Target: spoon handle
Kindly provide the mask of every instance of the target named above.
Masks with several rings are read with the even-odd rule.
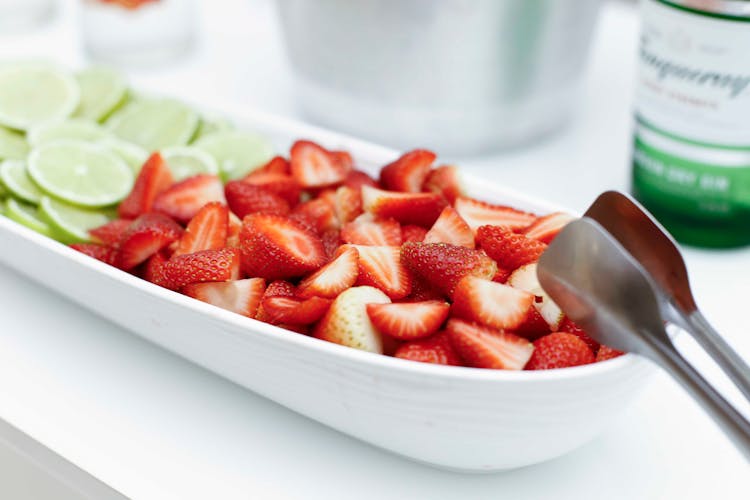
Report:
[[[651,343],[655,360],[679,382],[716,422],[750,463],[750,422],[741,414],[692,367],[679,353],[672,345],[666,345],[660,342]],[[648,333],[643,336],[650,336]]]

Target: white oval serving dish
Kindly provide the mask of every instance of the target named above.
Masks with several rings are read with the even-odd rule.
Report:
[[[489,471],[515,468],[548,460],[572,450],[596,436],[636,395],[651,369],[645,360],[629,354],[610,361],[568,369],[533,372],[517,372],[428,365],[359,351],[298,334],[228,312],[152,284],[90,258],[0,216],[0,261],[102,316],[171,351],[246,388],[342,432],[400,455],[436,466],[465,471]],[[297,138],[309,138],[331,148],[348,150],[354,155],[359,167],[372,172],[398,155],[394,151],[290,120],[254,112],[241,114],[226,112],[240,125],[267,135],[282,152]],[[471,196],[542,213],[559,208],[471,178],[465,180]]]

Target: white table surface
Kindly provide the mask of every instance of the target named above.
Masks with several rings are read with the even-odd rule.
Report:
[[[391,498],[631,499],[746,498],[750,482],[747,464],[695,404],[665,374],[658,373],[636,403],[604,435],[579,450],[554,461],[516,471],[487,475],[462,475],[420,466],[351,439],[253,394],[144,341],[0,266],[0,419],[124,495],[137,499],[240,498],[370,499]],[[535,147],[490,157],[458,159],[465,168],[580,211],[604,188],[627,188],[630,135],[630,111],[638,20],[631,5],[617,2],[607,5],[599,24],[579,116],[565,132]],[[204,35],[198,54],[183,63],[156,71],[131,73],[131,81],[183,96],[219,95],[236,101],[239,108],[254,107],[296,117],[290,71],[285,60],[271,2],[256,0],[205,0],[203,20]],[[747,310],[750,293],[750,250],[704,251],[688,249],[685,253],[699,302],[708,316],[745,357],[750,357]],[[68,1],[56,23],[27,34],[0,35],[0,58],[39,56],[77,65],[83,61],[76,36],[74,2]],[[696,362],[717,384],[728,385],[705,357],[695,356]],[[0,498],[5,496],[0,472]]]

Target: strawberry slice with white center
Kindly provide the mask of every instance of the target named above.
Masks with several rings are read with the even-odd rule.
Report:
[[[575,219],[572,215],[562,212],[556,212],[538,218],[529,226],[524,231],[526,237],[540,241],[549,244],[560,231],[569,223]]]
[[[219,282],[237,280],[240,276],[240,263],[239,252],[233,248],[221,248],[223,249],[206,250],[172,257],[165,263],[162,270],[164,281],[163,286],[173,290],[178,290],[186,285],[204,282]]]
[[[521,229],[526,227],[536,220],[536,216],[530,213],[524,212],[508,206],[496,205],[470,198],[459,197],[455,199],[454,207],[458,213],[467,223],[471,229],[475,231],[481,226],[485,225],[502,226],[511,229]]]
[[[362,186],[361,191],[363,209],[379,218],[385,219],[392,218],[403,224],[412,224],[429,227],[436,221],[447,202],[439,193],[407,193],[384,190],[368,186]]]
[[[440,215],[433,226],[427,233],[422,241],[425,243],[438,243],[442,242],[474,249],[475,245],[474,233],[470,227],[452,207],[449,206],[444,208]]]
[[[518,268],[512,273],[508,279],[508,284],[515,288],[529,292],[537,297],[533,304],[536,309],[549,326],[551,331],[557,331],[564,317],[563,313],[559,306],[555,303],[543,289],[540,284],[537,277],[537,263],[531,263]]]
[[[382,168],[380,174],[380,182],[386,189],[395,191],[408,192],[420,192],[424,182],[436,157],[435,153],[427,150],[418,149],[406,153],[396,160]]]
[[[183,229],[171,219],[161,214],[155,213],[147,213],[137,217],[123,233],[117,245],[118,251],[115,261],[116,267],[125,270],[129,270],[145,261],[162,249],[181,237],[183,233]]]
[[[393,300],[404,298],[411,292],[411,277],[408,271],[401,261],[400,248],[393,246],[372,246],[354,245],[359,255],[358,265],[359,269],[357,284],[373,286],[381,290]]]
[[[359,245],[390,246],[400,246],[402,242],[402,235],[400,223],[392,219],[384,220],[371,220],[367,217],[362,217],[355,220],[344,225],[341,230],[340,236],[343,242]]]
[[[334,300],[324,317],[318,323],[313,334],[317,338],[349,347],[382,354],[383,350],[383,341],[381,335],[373,326],[366,311],[366,305],[376,303],[389,303],[390,299],[381,291],[369,286],[359,286],[345,290]]]
[[[407,341],[419,339],[427,337],[438,331],[447,318],[450,310],[450,305],[443,301],[434,300],[430,301],[396,303],[386,304],[367,304],[367,312],[373,325],[382,333],[397,339]]]
[[[335,253],[333,260],[299,283],[297,294],[301,297],[305,298],[316,296],[327,298],[334,298],[340,293],[354,285],[359,274],[358,263],[359,256],[357,250],[351,246],[343,246]]]
[[[263,299],[263,307],[268,322],[275,324],[304,325],[309,325],[319,320],[328,310],[333,300],[319,297],[311,297],[307,299],[301,299],[289,297],[282,297],[278,296]]]
[[[361,195],[360,190],[347,186],[342,186],[335,190],[328,189],[321,193],[319,197],[327,201],[332,207],[340,225],[353,221],[362,213]]]
[[[510,333],[495,330],[454,318],[448,321],[446,329],[453,345],[467,365],[479,368],[515,370],[522,370],[531,357],[535,347],[526,339]]]
[[[450,165],[443,165],[432,170],[428,175],[421,190],[440,194],[452,204],[453,204],[458,197],[465,196],[465,191],[463,187],[459,170],[457,167]]]
[[[201,174],[186,179],[173,185],[158,195],[155,200],[153,206],[154,211],[163,213],[182,223],[187,223],[207,203],[216,201],[226,204],[223,185],[217,175]]]
[[[291,174],[302,188],[324,187],[344,182],[351,169],[351,163],[339,155],[335,154],[312,142],[302,140],[294,143],[290,152],[290,160]]]
[[[514,329],[520,326],[526,318],[535,301],[534,294],[503,284],[471,276],[466,276],[458,284],[454,292],[452,311],[454,316],[467,319],[488,326],[500,329]]]
[[[265,289],[265,281],[261,278],[251,278],[232,281],[197,283],[189,284],[183,288],[182,293],[194,298],[232,312],[249,317],[254,318]]]
[[[118,212],[120,217],[126,219],[132,219],[140,215],[151,211],[154,201],[159,194],[173,184],[173,178],[168,166],[161,155],[157,152],[152,154],[144,164],[139,172],[134,185],[128,196],[122,201],[118,207]]]
[[[226,206],[218,202],[212,202],[207,204],[191,219],[177,245],[174,256],[205,250],[223,248],[227,243],[229,212]]]

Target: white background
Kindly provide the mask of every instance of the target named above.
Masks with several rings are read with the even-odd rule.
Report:
[[[574,453],[545,464],[500,474],[466,475],[444,472],[406,461],[348,438],[246,391],[141,340],[0,266],[0,418],[123,494],[135,498],[275,498],[348,499],[409,498],[612,499],[747,498],[750,484],[747,464],[695,404],[665,374],[657,373],[638,401],[604,435]],[[627,189],[630,141],[630,115],[637,36],[637,12],[627,3],[609,3],[604,10],[595,37],[584,100],[574,123],[564,132],[534,147],[484,158],[455,158],[465,169],[580,211],[601,191],[608,188]],[[284,55],[271,2],[256,0],[216,0],[202,2],[204,35],[196,55],[170,68],[130,74],[133,83],[208,102],[216,95],[236,101],[238,110],[254,107],[296,117],[291,74]],[[688,249],[686,255],[698,300],[709,318],[746,357],[750,357],[747,310],[750,293],[750,250],[704,251]],[[55,24],[28,34],[0,35],[0,58],[39,56],[75,65],[83,62],[75,29],[74,2],[69,1]],[[26,481],[0,452],[0,498],[21,498],[9,489]],[[713,377],[717,370],[702,357],[696,361]]]

